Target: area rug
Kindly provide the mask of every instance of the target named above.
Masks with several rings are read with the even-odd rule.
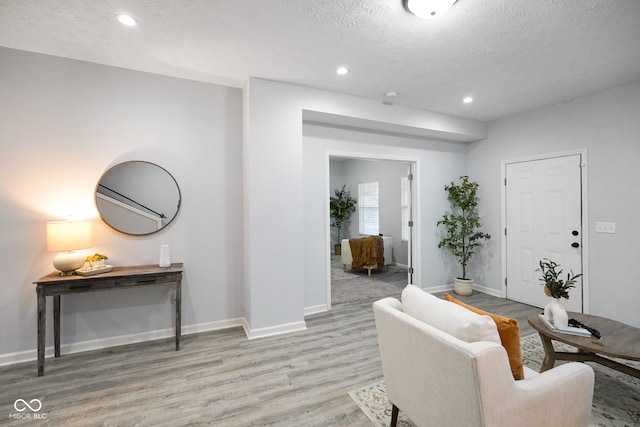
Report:
[[[331,295],[332,304],[338,304],[348,302],[358,301],[366,299],[377,299],[390,296],[399,298],[408,281],[407,273],[407,269],[393,265],[389,265],[380,273],[375,268],[369,278],[366,269],[343,271],[341,260],[339,256],[332,257],[331,280]]]
[[[595,374],[594,392],[591,416],[589,425],[593,427],[611,427],[640,426],[640,380],[631,376],[621,373],[595,363],[588,363],[593,367]],[[384,427],[389,426],[391,415],[391,405],[386,397],[384,381],[357,389],[348,393],[357,405],[376,427]],[[526,366],[538,371],[544,356],[544,352],[538,334],[532,334],[521,339],[523,358]],[[401,411],[398,420],[398,426],[405,427],[416,427]],[[560,343],[554,342],[555,348],[560,351],[575,351],[575,349]],[[618,360],[635,367],[640,369],[640,363]]]

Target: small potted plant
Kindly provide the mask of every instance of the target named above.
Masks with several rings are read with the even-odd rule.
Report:
[[[350,217],[356,209],[356,199],[352,198],[348,190],[346,190],[346,185],[343,186],[341,190],[334,190],[334,196],[330,196],[330,207],[331,225],[337,228],[337,242],[334,248],[336,256],[341,254],[341,228],[344,223],[349,220]]]
[[[437,226],[444,226],[444,236],[437,246],[441,248],[445,248],[449,250],[462,266],[462,277],[454,277],[454,291],[461,295],[471,295],[473,287],[473,281],[466,276],[466,267],[469,261],[474,254],[477,247],[481,245],[483,240],[490,239],[490,235],[479,230],[482,225],[477,208],[478,204],[477,190],[479,185],[475,182],[470,181],[468,176],[461,176],[459,185],[454,182],[444,187],[448,194],[447,198],[451,205],[451,212],[444,214],[441,220],[437,221]]]
[[[544,317],[556,327],[567,327],[568,323],[568,316],[566,311],[560,302],[560,298],[569,299],[569,290],[574,288],[577,280],[583,274],[576,274],[575,276],[571,270],[567,275],[566,280],[561,279],[562,269],[557,269],[561,266],[550,259],[544,258],[539,261],[539,268],[535,270],[542,273],[540,281],[544,283],[544,291],[547,296],[553,298],[551,302],[544,307]]]

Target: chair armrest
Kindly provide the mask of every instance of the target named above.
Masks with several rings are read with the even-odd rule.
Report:
[[[388,306],[402,312],[402,304],[397,298],[391,297],[385,297],[387,298],[383,298],[378,301],[374,303],[374,305],[379,304],[377,305]]]
[[[494,401],[493,403],[503,407],[498,411],[487,402],[485,414],[488,414],[486,426],[533,426],[556,425],[567,427],[587,427],[589,420],[593,395],[594,379],[594,373],[591,367],[581,363],[573,362],[561,365],[533,377],[515,382],[515,392],[510,396],[505,396],[503,391],[496,394],[503,396],[494,396],[503,401],[504,406]]]

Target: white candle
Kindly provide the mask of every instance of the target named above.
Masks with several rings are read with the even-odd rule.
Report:
[[[168,267],[171,265],[170,256],[170,252],[169,245],[161,245],[160,250],[160,254],[159,267]]]

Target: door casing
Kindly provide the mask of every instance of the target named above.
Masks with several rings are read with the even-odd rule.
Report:
[[[409,243],[411,247],[409,250],[408,268],[413,268],[413,274],[411,275],[412,283],[421,283],[421,270],[416,260],[420,260],[421,252],[421,232],[420,221],[415,220],[420,217],[421,206],[419,177],[421,160],[413,156],[398,156],[383,154],[377,154],[361,152],[345,151],[330,149],[325,152],[325,224],[326,228],[325,232],[326,238],[325,244],[326,248],[325,251],[326,255],[325,266],[327,274],[326,289],[326,296],[327,300],[326,309],[331,310],[331,234],[329,200],[331,195],[330,178],[330,161],[332,157],[337,157],[355,159],[370,159],[396,161],[409,163],[413,174],[413,181],[410,186],[411,190],[411,216],[413,220],[413,226],[410,230],[411,236]]]
[[[506,187],[504,183],[506,179],[506,168],[508,164],[530,161],[542,160],[551,158],[579,154],[582,160],[581,189],[582,196],[581,201],[582,244],[583,313],[590,313],[589,270],[589,232],[590,230],[588,218],[588,171],[587,150],[584,149],[543,154],[506,160],[501,161],[501,227],[500,231],[501,239],[501,296],[506,299],[507,261],[506,256],[507,242],[505,231],[507,222],[506,209]]]

